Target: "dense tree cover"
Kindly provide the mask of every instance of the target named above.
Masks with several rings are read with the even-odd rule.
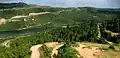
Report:
[[[0,9],[5,9],[17,7],[22,7],[29,6],[25,3],[0,3]]]
[[[32,45],[42,44],[46,42],[51,42],[54,40],[50,39],[50,37],[46,35],[48,34],[41,33],[37,33],[39,34],[34,34],[30,36],[22,37],[14,37],[13,40],[12,40],[9,48],[0,46],[0,58],[23,58],[27,57],[30,58],[31,53],[30,49]]]
[[[80,56],[76,50],[74,50],[73,48],[72,49],[70,45],[67,44],[64,44],[65,45],[58,49],[58,55],[56,56],[56,55],[54,55],[55,58],[82,58],[82,57],[79,57]],[[79,56],[78,55],[79,55]]]
[[[118,15],[120,14],[120,8],[113,9],[111,8],[99,8],[97,9],[96,9],[98,13],[106,13]]]
[[[97,22],[101,22],[103,20],[111,20],[111,19],[113,15],[106,14],[92,13],[89,12],[85,10],[87,9],[81,8],[80,9],[78,8],[79,9],[76,8],[71,9],[73,8],[66,10],[63,11],[63,10],[56,12],[48,14],[37,16],[33,17],[37,20],[36,23],[52,22],[53,22],[55,26],[60,26],[68,24],[70,25],[71,24],[77,23],[76,24],[84,21],[85,23],[86,21],[87,20],[96,20]]]
[[[88,21],[87,25],[86,23],[81,23],[83,24],[72,26],[74,25],[68,26],[66,27],[68,28],[62,28],[52,29],[50,32],[49,30],[46,32],[34,34],[30,36],[20,37],[14,37],[12,41],[11,40],[10,48],[2,47],[1,46],[2,51],[0,51],[0,57],[5,58],[24,58],[30,56],[31,53],[30,48],[32,45],[41,44],[42,44],[46,42],[52,42],[61,40],[70,41],[96,41],[98,40],[97,36],[98,32],[97,33],[98,28],[97,27],[97,23],[92,23]],[[54,33],[53,35],[50,33]],[[58,35],[60,36],[62,37],[58,37]],[[56,35],[55,36],[55,37],[52,36]],[[85,26],[87,27],[84,27]],[[59,35],[60,34],[62,35]],[[3,52],[4,51],[6,52]]]
[[[116,33],[119,33],[120,34],[120,16],[117,16],[115,17],[111,20],[107,22],[107,24],[106,29]],[[113,36],[111,41],[115,43],[120,43],[120,35],[116,35],[117,36]]]
[[[79,23],[81,24],[77,24],[69,25],[61,27],[57,27],[41,33],[34,34],[30,36],[20,37],[14,37],[12,41],[11,40],[10,48],[8,48],[0,46],[0,57],[5,58],[29,58],[31,54],[30,48],[32,45],[41,44],[45,43],[46,42],[63,41],[74,42],[74,41],[79,42],[83,41],[96,42],[102,41],[103,39],[98,38],[98,25],[97,27],[98,23],[95,21],[86,21],[84,22]],[[66,56],[72,57],[76,57],[76,55],[74,55],[74,53],[71,48],[69,50],[66,46],[66,48],[60,49],[59,56],[56,56],[60,58],[61,56],[68,57]],[[64,51],[62,50],[67,51],[69,52],[65,52],[64,56],[62,51]],[[49,52],[47,48],[46,52]],[[46,55],[48,55],[47,53]],[[104,28],[103,29],[104,31]]]
[[[120,35],[116,35],[112,36],[112,33],[120,33],[120,17],[118,16],[116,16],[111,19],[113,20],[107,20],[102,22],[100,26],[101,31],[100,29],[102,37],[103,38],[105,39],[105,38],[109,41],[116,43],[120,43]],[[105,32],[105,30],[109,30],[111,32]]]
[[[30,36],[20,37],[14,37],[10,44],[10,47],[8,48],[1,46],[0,47],[0,58],[30,58],[30,53],[31,55],[30,47],[33,45],[46,43],[45,42],[62,41],[74,42],[73,41],[79,42],[83,41],[92,42],[99,42],[106,37],[103,37],[104,33],[104,31],[106,28],[107,21],[105,24],[101,25],[101,34],[103,38],[101,40],[98,36],[99,32],[98,28],[100,27],[96,26],[99,24],[96,22],[101,21],[97,19],[106,20],[110,20],[113,15],[108,15],[96,13],[90,13],[84,9],[71,9],[70,7],[69,11],[57,12],[59,10],[64,10],[61,8],[55,8],[57,9],[51,8],[35,8],[37,9],[33,9],[13,10],[3,11],[3,14],[1,11],[0,15],[6,18],[11,17],[10,15],[13,15],[11,16],[18,14],[16,15],[23,14],[21,15],[28,14],[30,12],[36,12],[47,11],[54,12],[51,14],[49,14],[37,16],[33,17],[36,18],[36,21],[32,21],[24,22],[25,21],[17,22],[13,22],[5,24],[0,26],[0,30],[5,31],[21,28],[29,26],[32,26],[37,25],[41,23],[44,24],[46,22],[50,22],[54,23],[54,25],[58,27],[51,29],[44,33],[38,33]],[[65,45],[62,49],[60,49],[59,55],[56,57],[60,57],[59,58],[64,56],[64,58],[69,57],[76,57],[76,56],[72,49]],[[119,26],[117,20],[112,20],[114,21],[113,25],[115,25]],[[7,13],[6,15],[2,15],[5,13]],[[119,31],[118,28],[117,26],[117,31]],[[45,52],[50,52],[46,50]],[[119,39],[120,37],[116,37]],[[13,13],[15,14],[11,14],[12,13]],[[32,18],[27,18],[30,19]],[[46,55],[48,55],[47,53]],[[15,10],[15,13],[14,12]],[[63,26],[64,25],[66,26]],[[64,27],[61,27],[62,26]],[[64,52],[65,51],[67,52]]]
[[[22,21],[16,22],[8,22],[5,24],[0,26],[0,30],[3,31],[7,30],[10,31],[12,29],[16,29],[26,27],[33,26],[46,23],[46,22],[50,22],[54,23],[55,26],[59,26],[63,25],[68,24],[80,23],[82,21],[91,20],[95,20],[99,22],[102,20],[109,20],[111,19],[113,15],[109,14],[99,13],[95,12],[97,13],[92,13],[89,11],[88,10],[90,9],[82,8],[55,8],[50,7],[46,8],[27,8],[19,9],[15,8],[17,9],[6,10],[0,11],[0,16],[5,18],[9,18],[8,19],[12,17],[12,16],[21,15],[27,15],[32,12],[43,12],[47,11],[52,13],[48,14],[36,16],[26,18],[28,21],[26,22]],[[19,18],[21,19],[14,19],[17,20],[22,20],[25,18]],[[31,19],[33,19],[34,17],[35,21],[31,21]],[[12,26],[15,25],[14,27]]]
[[[120,43],[120,35],[116,35],[118,36],[114,36],[113,35],[112,40],[111,42],[118,43]]]
[[[0,43],[4,42],[6,39],[0,39]]]
[[[24,22],[26,21],[21,21],[19,22],[9,22],[0,26],[0,31],[10,31],[22,28],[25,28],[29,26],[34,25],[33,21],[32,23]]]
[[[107,30],[109,30],[113,32],[120,33],[120,16],[115,16],[117,17],[113,17],[113,19],[107,22]]]
[[[68,10],[64,8],[58,8],[46,7],[48,8],[44,7],[46,8],[42,7],[24,7],[26,8],[22,8],[8,9],[0,9],[0,15],[1,17],[9,19],[14,16],[23,15],[28,15],[29,13],[33,13],[46,12],[56,12],[62,10]]]
[[[55,16],[56,15],[49,14],[47,15],[33,16],[25,18],[26,19],[28,20],[26,21],[24,21],[24,18],[14,19],[12,20],[19,20],[21,21],[13,22],[7,22],[6,24],[2,24],[0,27],[0,31],[9,31],[22,28],[26,28],[30,26],[34,26],[47,23],[50,22],[54,22],[55,20],[50,19],[53,17],[55,18],[52,19],[56,19],[57,18],[53,16]],[[12,16],[21,15],[27,15],[32,12],[34,13],[35,11],[35,13],[38,12],[36,13],[40,12],[44,12],[48,11],[49,12],[54,12],[52,13],[59,11],[63,9],[66,10],[68,9],[60,8],[27,8],[29,9],[25,8],[27,9],[17,9],[19,10],[15,9],[17,10],[14,9],[2,11],[0,11],[0,16],[5,18],[9,18],[9,20]],[[34,19],[36,20],[31,20]]]
[[[62,27],[57,28],[52,30],[49,32],[47,33],[50,35],[51,35],[54,41],[64,40],[65,41],[71,41],[69,42],[76,41],[76,42],[83,41],[96,42],[99,40],[98,35],[98,30],[97,23],[92,22],[88,21],[89,22],[84,22],[78,25],[74,26],[66,26],[66,28]]]
[[[29,18],[27,19],[30,21],[23,21],[23,20],[16,22],[9,22],[5,24],[0,25],[0,32],[4,32],[8,31],[11,32],[9,31],[13,32],[15,31],[19,31],[28,30],[26,29],[30,30],[28,29],[41,28],[48,28],[53,26],[54,25],[50,22],[38,23],[36,23],[36,21],[29,20]]]

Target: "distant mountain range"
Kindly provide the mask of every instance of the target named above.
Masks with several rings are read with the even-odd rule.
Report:
[[[87,10],[87,11],[91,12],[104,13],[108,13],[111,14],[109,13],[114,14],[120,15],[120,8],[100,8],[88,7],[82,7],[83,8],[86,8]],[[80,9],[81,7],[79,7]]]
[[[101,12],[108,13],[108,12],[114,14],[112,13],[119,14],[120,16],[120,8],[98,8],[97,11]]]
[[[0,3],[0,9],[9,9],[13,8],[26,7],[30,6],[31,7],[38,7],[36,6],[41,7],[51,7],[49,6],[43,6],[32,4],[28,4],[21,2],[17,3]],[[87,7],[77,7],[80,8],[84,8],[88,10],[90,12],[96,12],[103,13],[101,12],[106,13],[119,14],[120,14],[120,8],[101,8]],[[74,8],[74,7],[73,6],[73,8]]]
[[[18,3],[0,3],[0,9],[4,9],[17,7],[22,7],[29,6],[25,3],[20,3],[22,2]]]

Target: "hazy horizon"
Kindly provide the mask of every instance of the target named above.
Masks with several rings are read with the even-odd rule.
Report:
[[[0,2],[10,2],[8,3],[17,2],[23,2],[29,4],[34,4],[43,6],[47,6],[60,7],[91,7],[104,8],[120,8],[120,2],[119,4],[120,0],[33,0],[35,1],[31,0],[0,0]]]

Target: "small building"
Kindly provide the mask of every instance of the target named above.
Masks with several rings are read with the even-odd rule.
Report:
[[[0,25],[3,24],[4,24],[8,21],[5,19],[0,17]]]

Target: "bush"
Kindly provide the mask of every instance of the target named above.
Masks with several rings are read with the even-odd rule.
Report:
[[[74,49],[69,46],[70,45],[65,44],[65,45],[61,47],[58,51],[59,51],[57,56],[54,57],[56,58],[78,58],[77,53]],[[78,55],[79,55],[79,54],[78,53]]]

